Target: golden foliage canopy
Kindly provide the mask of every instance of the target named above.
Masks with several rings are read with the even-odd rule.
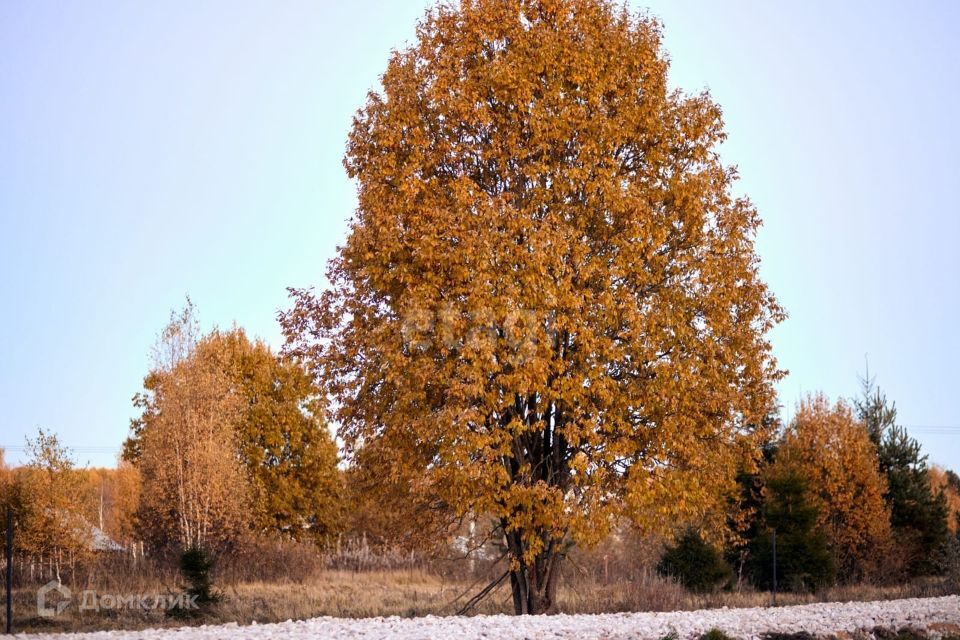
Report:
[[[932,489],[936,493],[943,492],[948,512],[948,525],[951,532],[956,536],[960,531],[960,479],[954,472],[935,465],[930,468],[930,481]]]
[[[659,25],[601,0],[475,0],[434,8],[418,27],[416,43],[392,56],[377,91],[355,117],[344,165],[358,184],[359,203],[346,241],[328,267],[329,288],[317,297],[309,290],[293,291],[295,306],[281,317],[292,351],[310,363],[334,401],[332,414],[349,453],[360,451],[386,475],[416,487],[414,499],[435,509],[494,514],[508,535],[514,565],[547,583],[562,539],[595,540],[618,513],[650,526],[701,513],[731,482],[743,439],[775,404],[771,382],[779,376],[765,334],[783,313],[760,277],[752,239],[761,220],[748,200],[732,196],[735,171],[721,162],[715,148],[724,137],[720,108],[707,96],[669,90]]]
[[[133,399],[142,412],[132,423],[132,433],[124,447],[124,458],[135,463],[142,474],[144,486],[140,527],[156,546],[211,546],[234,545],[249,532],[276,534],[292,538],[311,537],[322,540],[339,526],[342,516],[336,446],[321,418],[319,391],[310,375],[296,362],[275,356],[264,342],[249,339],[241,328],[200,335],[190,303],[181,315],[173,314],[154,351],[154,367],[144,380],[145,391]]]
[[[248,475],[254,508],[254,526],[258,531],[279,533],[292,538],[310,537],[321,539],[337,530],[343,516],[341,504],[341,480],[336,446],[322,419],[321,397],[314,381],[301,366],[291,360],[277,357],[263,341],[249,339],[241,328],[226,332],[214,331],[198,344],[198,353],[208,352],[221,354],[242,399],[241,415],[234,427],[239,455]]]
[[[787,469],[793,470],[809,480],[813,501],[819,509],[820,524],[827,533],[841,576],[847,579],[858,578],[876,572],[891,543],[890,514],[883,497],[887,490],[886,480],[879,470],[876,450],[864,425],[855,419],[850,405],[841,400],[833,406],[823,394],[809,396],[801,402],[784,438],[772,470],[774,476]]]
[[[30,557],[38,566],[40,576],[60,578],[62,569],[89,554],[91,550],[89,543],[89,523],[84,516],[83,474],[75,467],[69,450],[62,445],[55,434],[39,429],[36,437],[27,441],[28,464],[14,470],[10,482],[10,501],[15,510],[16,524],[16,552]]]
[[[143,482],[139,521],[142,533],[154,547],[168,546],[184,549],[194,547],[215,548],[234,544],[244,532],[250,485],[237,453],[235,425],[241,418],[242,398],[236,391],[222,354],[197,350],[167,369],[155,370],[147,378],[152,384],[137,439],[140,453],[137,463]]]

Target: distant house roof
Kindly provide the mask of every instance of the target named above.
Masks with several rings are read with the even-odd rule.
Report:
[[[126,548],[111,538],[100,528],[92,524],[82,515],[65,512],[59,512],[64,525],[71,527],[78,540],[83,541],[87,549],[92,551],[113,552],[124,552]]]
[[[126,550],[122,545],[112,539],[104,532],[96,526],[91,525],[87,534],[89,548],[94,551],[117,552],[122,552]]]

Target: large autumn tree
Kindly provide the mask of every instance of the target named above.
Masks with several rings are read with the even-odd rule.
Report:
[[[359,202],[346,241],[328,267],[329,288],[316,297],[310,290],[293,290],[294,307],[281,316],[291,352],[306,360],[333,401],[332,414],[350,457],[378,466],[384,479],[410,487],[411,504],[422,512],[491,514],[500,522],[509,552],[515,612],[538,613],[555,609],[559,564],[569,544],[596,540],[619,514],[643,524],[668,523],[709,513],[733,483],[745,439],[775,403],[771,383],[778,375],[764,334],[783,314],[759,275],[753,241],[760,219],[749,201],[731,195],[736,172],[716,155],[724,134],[720,108],[705,94],[690,95],[670,89],[658,22],[630,14],[607,0],[475,0],[435,7],[418,26],[416,42],[391,56],[379,92],[372,92],[354,120],[345,160],[348,175],[357,181]]]

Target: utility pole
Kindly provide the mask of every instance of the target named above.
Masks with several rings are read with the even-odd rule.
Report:
[[[776,529],[772,529],[772,548],[773,570],[772,590],[773,606],[776,606],[777,588],[777,534]]]
[[[13,537],[14,533],[13,522],[13,509],[8,506],[6,510],[6,543],[5,548],[6,570],[6,634],[12,634],[12,619],[13,575]]]

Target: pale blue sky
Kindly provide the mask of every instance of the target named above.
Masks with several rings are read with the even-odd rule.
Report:
[[[325,262],[342,240],[355,197],[340,163],[350,119],[383,70],[390,50],[410,39],[426,0],[328,2],[66,2],[0,2],[0,445],[19,445],[39,425],[59,433],[82,463],[110,464],[123,438],[156,332],[189,292],[206,327],[237,323],[279,346],[276,310],[286,305],[285,287],[321,284]],[[792,373],[779,387],[786,414],[806,391],[823,390],[833,397],[854,395],[865,355],[888,395],[897,400],[902,422],[912,428],[933,460],[960,469],[960,403],[956,402],[960,343],[955,324],[960,311],[959,190],[960,2],[729,2],[658,0],[648,5],[664,22],[674,84],[690,91],[708,87],[724,109],[729,137],[723,156],[742,170],[740,189],[754,199],[766,223],[758,239],[763,274],[791,315],[772,335],[779,362]]]

